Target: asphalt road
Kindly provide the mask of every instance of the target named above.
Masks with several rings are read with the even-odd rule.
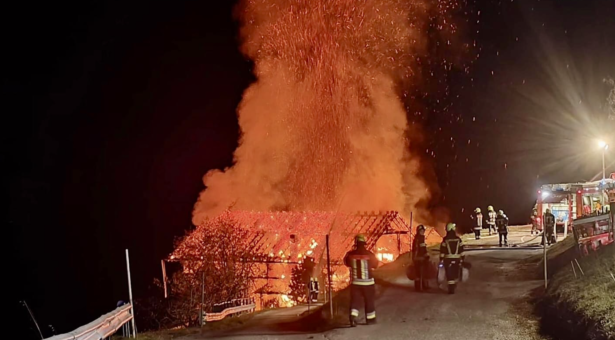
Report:
[[[379,287],[380,293],[377,302],[377,315],[378,323],[374,325],[360,325],[355,328],[339,328],[322,333],[310,334],[291,334],[272,331],[268,332],[256,329],[243,329],[224,335],[225,339],[259,340],[264,339],[351,339],[355,340],[364,339],[462,340],[493,339],[539,340],[545,338],[538,334],[538,322],[531,313],[528,297],[531,290],[541,285],[542,281],[529,279],[520,271],[517,261],[541,252],[541,248],[535,247],[539,239],[522,245],[530,247],[505,249],[499,248],[483,249],[497,244],[497,237],[484,237],[480,241],[468,240],[467,245],[479,250],[468,251],[467,258],[473,265],[469,281],[461,284],[454,296],[436,288],[427,293],[416,293],[411,282],[405,277],[402,270],[390,279],[391,285]],[[529,229],[518,228],[511,231],[510,239],[511,243],[523,243],[529,234]],[[212,334],[198,334],[188,338],[193,340],[208,338],[212,338]]]

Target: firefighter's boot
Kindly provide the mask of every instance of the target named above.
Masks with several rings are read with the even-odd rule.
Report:
[[[357,325],[357,317],[355,316],[350,316],[350,326],[352,327],[356,327]]]

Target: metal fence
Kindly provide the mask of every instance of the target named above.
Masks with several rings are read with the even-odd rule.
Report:
[[[123,327],[124,335],[132,334],[129,321],[133,320],[132,307],[131,303],[127,303],[89,323],[80,327],[73,331],[68,333],[53,336],[44,340],[98,340],[108,338]]]
[[[244,298],[242,299],[236,299],[217,304],[214,304],[212,312],[206,313],[205,316],[205,320],[208,322],[221,320],[228,316],[234,315],[235,314],[250,313],[254,311],[256,306],[253,298]]]

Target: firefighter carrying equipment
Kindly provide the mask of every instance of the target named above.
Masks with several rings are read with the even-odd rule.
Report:
[[[441,263],[445,270],[450,290],[450,285],[455,285],[457,280],[459,279],[459,274],[462,266],[460,266],[464,259],[464,246],[462,240],[451,230],[444,238],[440,248],[440,257]]]

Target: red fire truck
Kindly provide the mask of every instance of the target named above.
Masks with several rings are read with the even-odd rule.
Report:
[[[574,220],[573,233],[578,244],[579,250],[582,255],[586,255],[604,246],[614,242],[615,230],[615,181],[611,180],[610,182],[602,182],[602,188],[607,195],[609,201],[603,201],[604,205],[600,210],[595,211],[591,214],[580,217]]]
[[[615,186],[615,174],[611,174],[610,178],[603,180],[588,182],[567,183],[557,184],[548,184],[541,186],[537,193],[537,200],[534,209],[537,213],[537,219],[540,230],[542,227],[542,216],[548,207],[556,217],[556,227],[558,232],[566,234],[573,229],[573,225],[581,223],[589,223],[585,217],[594,217],[600,215],[606,216],[603,220],[608,221],[611,212],[614,204],[613,193]],[[600,243],[609,242],[606,239]]]
[[[594,251],[603,246],[613,243],[614,239],[613,218],[611,214],[600,214],[602,215],[586,216],[574,220],[574,224],[573,231],[575,239],[578,243],[579,249],[582,255],[587,255],[590,251]]]

